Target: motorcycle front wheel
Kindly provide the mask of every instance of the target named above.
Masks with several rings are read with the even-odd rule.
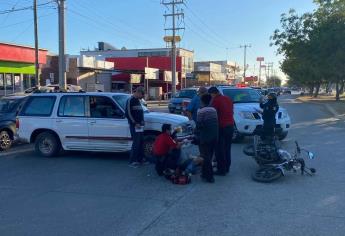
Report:
[[[252,175],[252,179],[255,181],[259,182],[268,183],[272,182],[278,179],[282,176],[282,174],[281,170],[278,169],[273,167],[260,167],[259,169],[255,171]]]

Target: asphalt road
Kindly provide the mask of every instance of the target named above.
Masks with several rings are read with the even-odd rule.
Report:
[[[249,176],[257,166],[252,159],[242,154],[242,147],[251,140],[247,138],[243,144],[235,144],[233,148],[233,165],[229,176],[216,178],[216,184],[209,184],[201,182],[198,176],[194,176],[190,185],[181,186],[171,184],[164,179],[157,177],[152,166],[147,166],[136,169],[127,168],[127,154],[79,153],[65,153],[61,157],[49,159],[37,156],[27,146],[14,149],[10,154],[1,153],[0,160],[0,235],[165,235],[297,235],[345,235],[345,147],[344,143],[345,125],[344,120],[334,119],[323,106],[296,102],[293,97],[281,99],[281,105],[287,108],[293,121],[291,132],[283,145],[292,150],[294,140],[298,140],[302,146],[314,152],[317,158],[306,163],[317,169],[317,175],[312,177],[290,174],[271,184],[254,183]]]

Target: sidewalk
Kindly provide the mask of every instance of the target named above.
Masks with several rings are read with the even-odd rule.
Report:
[[[340,98],[341,100],[340,101],[336,101],[334,96],[321,95],[316,98],[315,98],[308,96],[301,96],[296,99],[303,102],[307,102],[325,105],[328,110],[335,116],[345,116],[345,96],[341,96]]]

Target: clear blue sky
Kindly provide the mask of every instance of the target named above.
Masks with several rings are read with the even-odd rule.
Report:
[[[300,13],[313,10],[315,6],[311,0],[185,0],[186,5],[181,5],[185,14],[184,25],[181,21],[181,26],[185,25],[185,31],[180,33],[183,38],[180,46],[195,51],[195,60],[225,60],[228,54],[228,59],[243,64],[243,50],[238,47],[242,44],[247,43],[253,45],[248,50],[249,73],[253,73],[256,56],[264,56],[267,61],[273,61],[277,70],[279,58],[275,53],[275,48],[269,47],[270,37],[274,29],[278,28],[281,13],[287,12],[290,8],[294,8]],[[167,9],[156,0],[66,0],[67,54],[77,54],[83,48],[93,48],[99,40],[108,42],[117,47],[140,48],[165,47],[162,38],[165,34],[163,29],[165,22],[163,15]],[[32,11],[28,10],[14,13],[0,15],[0,41],[33,45],[33,20]],[[58,52],[57,9],[54,9],[55,3],[39,8],[39,43],[40,47],[46,48],[53,52]],[[32,5],[32,0],[0,0],[0,11]],[[38,0],[39,5],[50,0]],[[170,21],[166,21],[166,26],[170,28]]]

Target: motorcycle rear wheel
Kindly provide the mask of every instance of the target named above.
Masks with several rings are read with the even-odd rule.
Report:
[[[252,175],[252,179],[255,181],[259,182],[268,183],[272,182],[278,179],[282,176],[282,174],[281,170],[278,169],[273,167],[260,167],[259,169],[255,171]]]

